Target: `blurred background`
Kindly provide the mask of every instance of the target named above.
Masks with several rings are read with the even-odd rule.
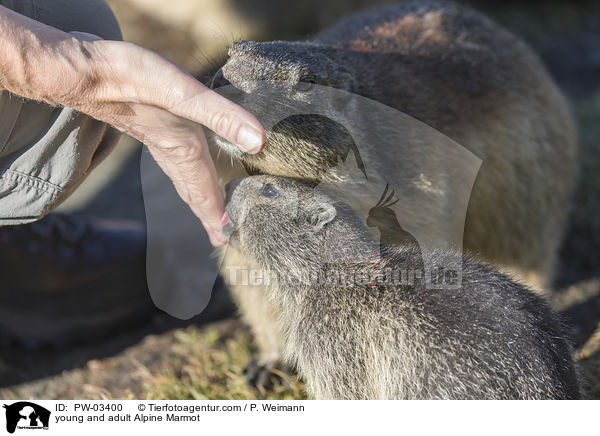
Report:
[[[74,343],[64,344],[15,343],[0,336],[0,398],[69,399],[137,398],[141,399],[304,398],[302,386],[294,377],[276,386],[268,392],[247,390],[242,370],[253,349],[250,333],[235,314],[235,309],[225,289],[217,280],[209,307],[200,316],[188,321],[176,320],[155,309],[149,297],[143,297],[133,310],[129,321],[113,329],[109,328]],[[584,385],[589,398],[600,398],[600,1],[547,1],[473,0],[468,2],[520,36],[538,53],[569,100],[580,128],[580,175],[567,230],[561,251],[552,303],[572,328]],[[228,45],[238,39],[261,40],[306,38],[343,16],[366,7],[387,2],[360,0],[302,0],[295,2],[279,0],[107,0],[120,22],[125,39],[156,51],[204,81],[224,62]],[[125,136],[116,150],[89,178],[72,198],[61,207],[63,211],[105,217],[145,220],[139,166],[143,146]]]

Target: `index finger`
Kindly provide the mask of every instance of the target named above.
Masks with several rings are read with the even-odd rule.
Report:
[[[216,171],[208,150],[205,138],[200,126],[198,136],[198,143],[192,144],[185,144],[175,147],[148,146],[154,158],[173,183],[179,195],[188,205],[201,221],[209,236],[211,243],[215,246],[224,245],[227,241],[222,232],[222,219],[225,213],[224,200],[218,185]]]
[[[201,124],[207,127],[230,142],[236,145],[246,152],[252,154],[258,153],[264,145],[266,140],[266,135],[263,127],[255,117],[240,106],[210,89],[189,75],[182,86],[181,98],[170,105],[169,110],[179,116]]]

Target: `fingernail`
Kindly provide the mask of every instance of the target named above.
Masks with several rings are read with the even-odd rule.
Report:
[[[224,213],[221,219],[221,226],[223,227],[230,223],[231,223],[231,221],[229,217],[227,212],[224,212]]]
[[[227,213],[228,212],[225,212],[221,220],[222,228],[221,232],[224,237],[228,240],[235,229],[234,225],[230,219]]]
[[[264,144],[262,134],[258,131],[249,127],[245,126],[241,128],[238,134],[238,145],[242,148],[248,153],[253,154],[258,153],[262,148]]]

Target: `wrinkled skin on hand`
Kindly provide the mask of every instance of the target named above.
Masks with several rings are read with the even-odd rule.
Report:
[[[204,125],[250,154],[260,151],[266,139],[264,130],[258,121],[242,108],[213,92],[177,66],[151,51],[127,42],[102,40],[94,35],[79,32],[65,33],[22,16],[0,6],[0,45],[8,54],[0,63],[0,87],[27,98],[70,107],[111,125],[144,143],[160,166],[173,182],[178,193],[203,223],[213,245],[221,245],[227,242],[220,229],[227,223],[223,199],[218,187],[216,172],[210,156],[203,128]]]

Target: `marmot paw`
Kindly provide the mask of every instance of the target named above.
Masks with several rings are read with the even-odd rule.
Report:
[[[261,359],[255,358],[249,361],[244,367],[243,372],[246,377],[247,384],[250,388],[254,388],[260,391],[271,389],[278,382],[284,385],[288,389],[292,389],[286,378],[293,375],[294,373],[288,366],[279,361],[265,361]]]

